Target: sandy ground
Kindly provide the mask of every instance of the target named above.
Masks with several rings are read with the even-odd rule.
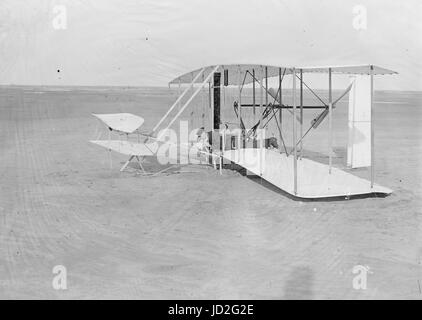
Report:
[[[170,298],[285,299],[289,298],[330,299],[421,298],[422,272],[421,217],[422,93],[376,92],[376,134],[377,182],[396,191],[385,199],[374,198],[345,201],[302,202],[293,200],[257,179],[247,178],[235,171],[225,170],[222,177],[210,167],[184,166],[181,171],[155,177],[142,177],[132,172],[119,173],[118,168],[124,157],[113,155],[113,168],[110,169],[107,152],[87,142],[94,137],[97,123],[90,113],[131,112],[146,117],[146,127],[152,127],[175,97],[166,88],[97,90],[79,90],[3,87],[0,91],[0,189],[0,298],[46,298],[50,299],[99,298]],[[344,162],[346,134],[340,127],[346,123],[345,112],[339,111],[336,123],[336,163]],[[356,265],[370,266],[367,290],[355,290],[352,286],[352,268]],[[53,290],[54,265],[64,265],[67,269],[68,289],[63,291]],[[309,154],[318,149],[319,133],[315,133],[314,140],[306,144]],[[146,168],[157,169],[151,160]]]

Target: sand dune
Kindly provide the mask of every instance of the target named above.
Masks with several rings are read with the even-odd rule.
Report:
[[[109,168],[108,154],[87,142],[93,137],[97,123],[90,113],[129,112],[144,116],[147,126],[152,126],[175,96],[166,88],[91,90],[74,89],[70,91],[48,90],[42,88],[2,87],[0,91],[0,196],[0,298],[212,298],[242,299],[249,298],[373,299],[377,298],[418,299],[422,296],[417,282],[422,280],[421,213],[421,190],[422,130],[420,130],[422,95],[418,93],[377,92],[376,101],[388,101],[392,103],[376,104],[376,134],[377,182],[396,191],[389,197],[330,202],[303,202],[293,200],[257,179],[247,178],[227,169],[221,177],[211,167],[185,166],[173,172],[155,177],[142,177],[132,173],[118,173],[118,166],[124,158],[113,154],[113,169]],[[343,163],[346,135],[340,128],[346,121],[346,112],[336,113],[336,164]],[[370,266],[367,291],[352,289],[352,268],[357,264]],[[68,290],[58,292],[52,288],[52,267],[60,264],[66,266],[68,274]],[[306,146],[310,156],[320,140],[318,133]],[[154,161],[146,163],[147,168],[157,167]]]

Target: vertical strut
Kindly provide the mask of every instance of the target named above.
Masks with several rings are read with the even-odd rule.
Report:
[[[260,120],[259,125],[260,131],[259,129],[260,145],[260,149],[259,156],[260,162],[259,160],[260,170],[260,176],[262,176],[263,172],[263,158],[262,156],[264,151],[264,147],[263,126],[263,85],[262,87],[263,79],[263,74],[264,74],[262,66],[261,65],[260,72],[260,85],[261,83],[260,90]]]
[[[329,172],[331,175],[332,167],[332,151],[333,146],[332,139],[333,141],[332,126],[332,70],[333,69],[329,68]]]
[[[374,91],[374,68],[372,64],[370,67],[370,95],[371,113],[370,111],[371,119],[370,123],[371,127],[371,188],[373,188],[374,184],[375,170],[374,163],[375,165],[374,152],[374,121],[373,123],[374,107],[373,99]]]
[[[241,95],[242,86],[241,83],[241,68],[239,64],[238,69],[238,81],[239,79],[238,88],[238,101],[239,119],[239,124],[241,135],[240,143],[238,147],[241,148],[242,145],[243,147],[243,140],[244,142],[243,136],[244,134],[242,126],[242,114]]]
[[[303,153],[303,111],[303,71],[304,70],[300,69],[300,159],[302,159]]]
[[[255,108],[256,100],[256,92],[255,75],[255,69],[253,69],[253,108],[254,122],[255,122],[256,106]]]
[[[293,87],[293,119],[293,133],[294,163],[294,193],[296,196],[297,192],[297,144],[296,139],[297,141],[296,134],[296,70],[294,67],[292,71]]]

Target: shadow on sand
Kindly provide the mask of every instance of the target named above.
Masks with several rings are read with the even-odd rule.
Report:
[[[247,176],[247,178],[256,183],[278,194],[286,197],[290,199],[295,201],[310,202],[333,202],[338,201],[353,200],[371,198],[384,198],[388,196],[388,195],[380,193],[376,193],[357,195],[345,196],[341,196],[321,198],[303,198],[295,196],[281,189],[258,176]]]
[[[285,284],[284,294],[283,299],[290,300],[311,300],[313,297],[313,291],[314,273],[311,268],[305,266],[301,266],[293,269],[289,275],[287,280]]]

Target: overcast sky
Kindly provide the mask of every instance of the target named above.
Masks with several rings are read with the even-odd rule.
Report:
[[[337,0],[296,0],[292,1],[272,0],[219,0],[215,1],[187,0],[78,0],[60,1],[38,0],[0,0],[0,84],[75,85],[99,85],[164,86],[177,75],[204,65],[235,63],[255,63],[288,66],[374,64],[400,72],[398,76],[384,76],[377,79],[376,89],[422,90],[422,5],[420,0],[365,0],[361,1]],[[354,9],[358,5],[362,5],[367,11],[366,30],[363,21],[362,10]],[[56,5],[64,5],[66,18],[63,23],[63,8]]]

